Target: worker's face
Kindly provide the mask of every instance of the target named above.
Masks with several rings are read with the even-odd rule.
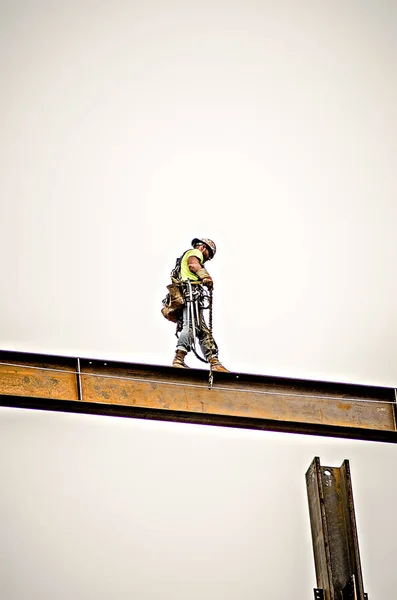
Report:
[[[205,244],[201,244],[199,247],[199,248],[203,255],[205,260],[206,261],[210,260],[211,256],[209,251],[206,245]]]

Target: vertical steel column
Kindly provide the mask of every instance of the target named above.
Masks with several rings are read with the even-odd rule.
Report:
[[[334,600],[367,600],[367,596],[364,592],[353,498],[349,461],[345,460],[340,468],[328,467],[321,467],[319,458],[315,457],[306,474],[306,478],[317,584],[314,594],[315,599]]]

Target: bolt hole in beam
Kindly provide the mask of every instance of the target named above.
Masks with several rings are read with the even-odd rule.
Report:
[[[325,469],[323,472],[326,477],[331,477],[332,474],[330,470],[329,469]]]

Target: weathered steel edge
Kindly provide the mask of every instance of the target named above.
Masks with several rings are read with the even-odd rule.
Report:
[[[294,422],[231,416],[170,410],[87,402],[51,399],[33,397],[6,395],[0,395],[0,406],[58,412],[130,418],[215,426],[300,434],[390,443],[397,443],[397,431],[379,430]]]
[[[268,384],[278,386],[288,386],[292,388],[311,388],[318,393],[340,393],[395,402],[395,388],[380,386],[374,386],[358,384],[331,382],[326,382],[318,380],[309,380],[241,373],[214,373],[217,381],[233,382],[240,387],[245,383]],[[77,362],[79,358],[82,371],[86,366],[92,368],[96,366],[101,370],[114,369],[122,369],[137,370],[151,374],[157,374],[175,375],[176,370],[169,366],[129,363],[96,358],[72,357],[4,350],[0,350],[0,361],[13,362],[12,361],[46,363],[57,363],[64,366],[69,365],[75,371],[77,367]],[[183,377],[195,382],[199,380],[202,384],[206,379],[206,372],[201,369],[183,370]]]

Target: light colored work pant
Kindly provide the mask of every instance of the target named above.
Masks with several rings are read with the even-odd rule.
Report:
[[[199,308],[199,324],[197,324],[197,319],[195,319],[195,331],[203,356],[209,361],[211,354],[211,337],[209,329],[205,321],[202,313],[202,309]],[[183,310],[183,327],[178,339],[177,350],[181,350],[188,352],[192,349],[193,341],[193,330],[191,318],[189,320],[189,305],[187,302]],[[212,357],[214,358],[218,356],[218,348],[214,339],[212,345]]]

